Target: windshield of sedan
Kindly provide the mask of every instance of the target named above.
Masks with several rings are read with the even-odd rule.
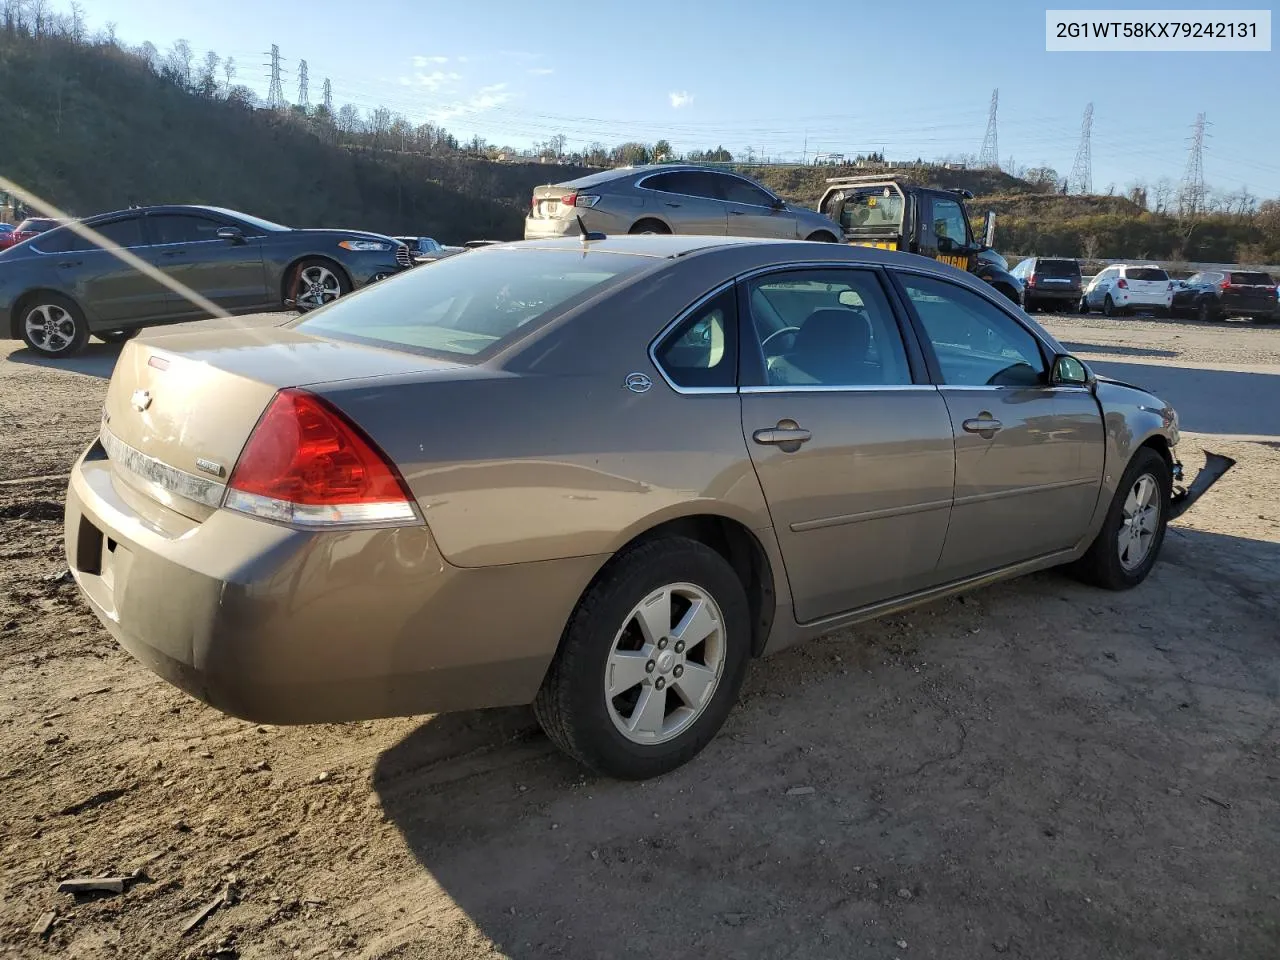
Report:
[[[539,325],[653,263],[652,259],[600,252],[506,249],[473,251],[415,269],[370,286],[358,294],[338,300],[301,318],[295,325],[309,334],[397,349],[448,355],[460,359],[492,352],[528,334]]]

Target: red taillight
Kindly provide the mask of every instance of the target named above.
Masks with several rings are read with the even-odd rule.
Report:
[[[1233,289],[1233,284],[1228,280],[1224,279],[1224,280],[1220,282],[1219,287],[1221,291],[1227,291]]]
[[[1127,279],[1123,278],[1119,278],[1117,282],[1117,287],[1120,289],[1128,289]]]
[[[576,205],[577,197],[577,193],[572,193],[565,196],[561,197],[559,202],[564,206],[573,207]]]
[[[1033,274],[1028,277],[1027,286],[1031,287],[1035,287],[1037,282],[1037,277]]]
[[[298,389],[286,389],[277,393],[253,432],[231,475],[226,506],[267,519],[310,526],[388,522],[411,523],[419,519],[400,473],[362,431],[322,398]]]

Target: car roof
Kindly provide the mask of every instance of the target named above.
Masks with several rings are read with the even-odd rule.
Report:
[[[209,213],[227,215],[234,217],[243,217],[247,215],[231,209],[208,205],[174,204],[162,204],[127,208],[98,214],[85,218],[83,222],[90,225],[102,221],[125,215],[164,213]]]

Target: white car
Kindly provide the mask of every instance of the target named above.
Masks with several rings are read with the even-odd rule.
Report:
[[[1124,315],[1136,310],[1148,310],[1160,315],[1168,315],[1172,304],[1174,283],[1163,268],[1150,264],[1122,264],[1108,266],[1093,277],[1085,289],[1081,299],[1080,312],[1085,313],[1098,308],[1107,316]]]

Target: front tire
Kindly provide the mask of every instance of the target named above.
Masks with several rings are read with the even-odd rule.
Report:
[[[290,283],[293,304],[305,311],[322,306],[350,292],[352,285],[344,270],[333,262],[322,258],[308,258],[299,262],[293,269],[293,277]]]
[[[715,736],[735,702],[749,658],[751,629],[748,602],[741,582],[724,557],[702,543],[682,537],[668,537],[640,544],[615,558],[585,594],[566,626],[560,646],[533,705],[542,728],[561,750],[596,772],[619,779],[642,780],[671,771],[693,758]]]
[[[1108,317],[1112,317],[1116,316],[1116,308],[1113,299],[1108,293],[1105,297],[1103,305],[1103,314]]]
[[[1160,453],[1148,446],[1137,451],[1123,475],[1100,531],[1087,552],[1074,566],[1073,572],[1082,580],[1107,589],[1120,590],[1133,588],[1145,580],[1157,560],[1167,528],[1168,507],[1172,493],[1172,477],[1169,464]]]
[[[1078,314],[1087,315],[1090,311],[1090,307],[1087,298],[1082,296],[1077,305]]]
[[[94,333],[97,338],[107,344],[117,344],[126,342],[134,337],[140,332],[140,328],[134,328],[123,330],[105,331]]]
[[[1204,323],[1209,323],[1217,319],[1213,310],[1208,300],[1202,300],[1198,306],[1196,314],[1197,320]]]
[[[59,358],[71,356],[81,351],[88,341],[89,333],[87,322],[78,305],[68,298],[56,293],[39,294],[22,307],[19,324],[22,339],[30,349],[44,357]]]

